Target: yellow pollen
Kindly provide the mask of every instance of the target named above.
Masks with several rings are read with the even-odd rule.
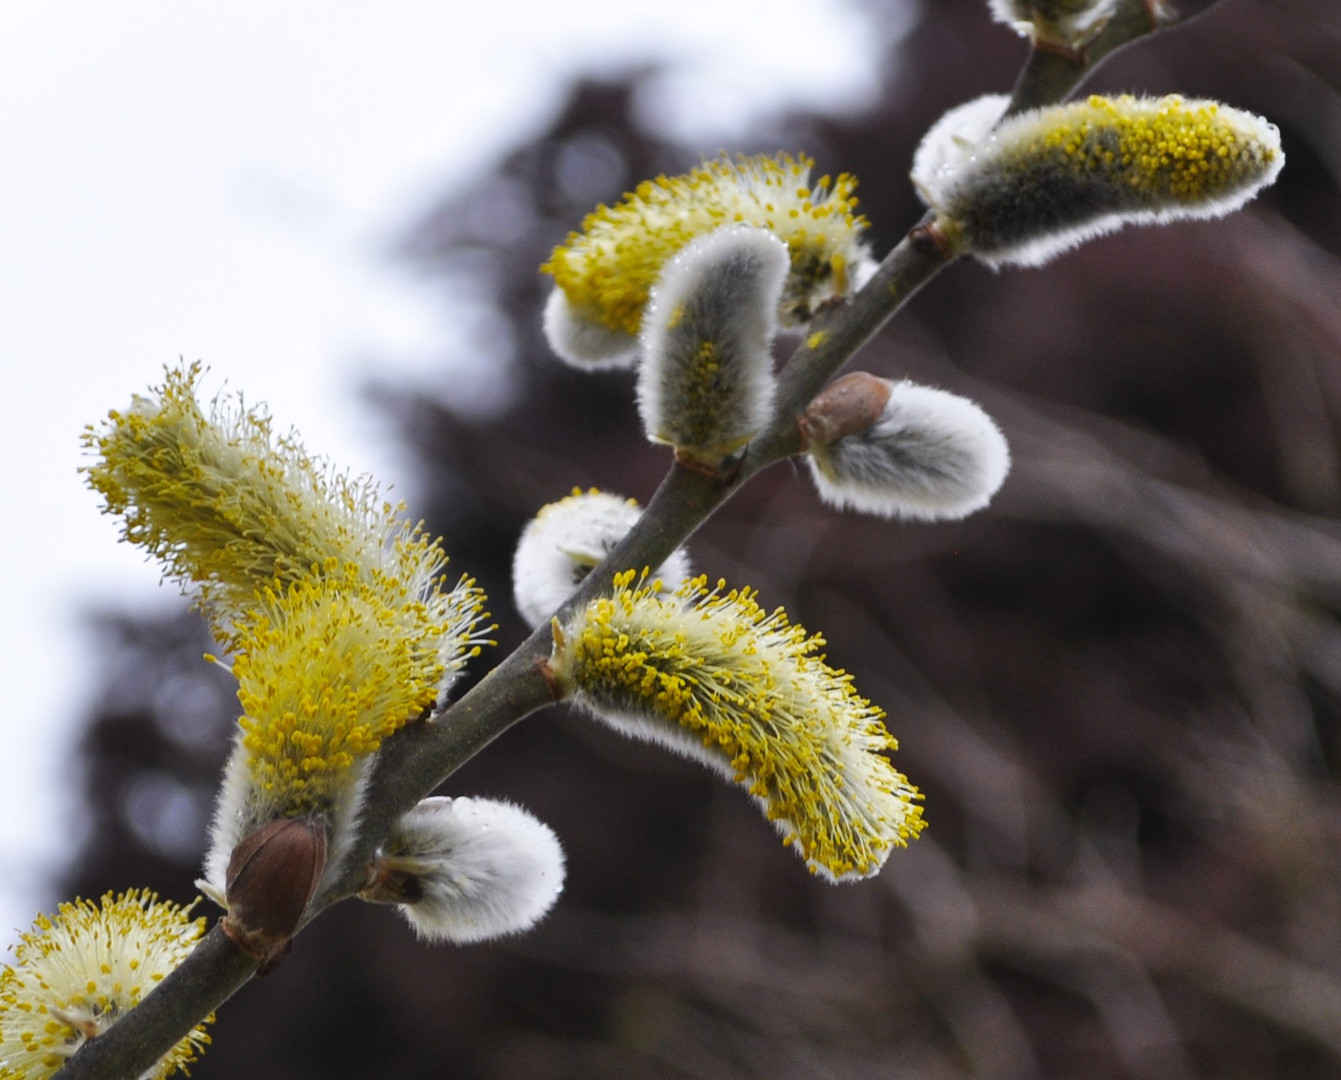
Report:
[[[785,324],[805,322],[822,300],[847,292],[845,269],[859,254],[865,219],[853,213],[856,179],[847,174],[809,186],[808,177],[814,161],[804,155],[794,158],[784,153],[773,156],[742,157],[706,162],[684,175],[643,182],[612,207],[598,206],[541,267],[562,289],[575,313],[602,326],[637,335],[651,288],[672,256],[692,240],[731,221],[768,228],[788,245],[792,266],[780,314]]]

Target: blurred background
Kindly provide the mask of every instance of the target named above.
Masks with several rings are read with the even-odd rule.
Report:
[[[900,768],[925,792],[929,830],[870,883],[836,888],[810,878],[745,796],[697,768],[556,708],[528,718],[454,776],[443,791],[519,801],[556,829],[568,852],[568,886],[553,914],[528,936],[487,946],[424,948],[390,912],[349,902],[305,931],[287,962],[225,1006],[195,1077],[507,1077],[1044,1078],[1341,1077],[1341,627],[1341,15],[1330,0],[1226,0],[1196,22],[1111,58],[1090,88],[1219,97],[1280,125],[1289,162],[1278,184],[1244,212],[1219,222],[1121,232],[1037,270],[994,274],[966,262],[943,273],[857,358],[856,367],[941,386],[979,400],[1011,439],[1015,469],[991,509],[960,524],[905,525],[827,512],[796,468],[777,466],[748,485],[690,544],[702,571],[748,585],[829,640],[828,657],[889,713]],[[666,466],[666,453],[642,442],[627,375],[581,376],[554,361],[538,332],[545,285],[535,268],[589,208],[660,172],[678,172],[719,151],[807,150],[825,172],[854,171],[881,255],[920,214],[905,173],[920,134],[951,105],[1010,86],[1026,50],[977,0],[889,1],[792,9],[801,34],[763,45],[776,64],[750,77],[729,2],[696,13],[711,34],[675,53],[665,27],[546,70],[546,92],[467,153],[431,125],[417,133],[424,160],[466,159],[371,217],[384,259],[440,317],[422,317],[412,346],[394,333],[312,346],[349,379],[371,450],[324,444],[261,367],[243,378],[228,347],[204,360],[344,464],[389,470],[454,558],[490,594],[501,650],[524,636],[509,599],[514,538],[538,506],[587,484],[646,499]],[[82,630],[78,726],[65,741],[70,806],[50,818],[6,793],[5,814],[45,841],[50,899],[143,885],[189,899],[236,703],[198,619],[164,592],[151,602],[104,602]],[[77,423],[122,402],[174,356],[154,356],[148,368],[122,367],[113,395]],[[839,59],[832,82],[799,86],[810,40]],[[362,80],[399,70],[396,40],[373,57],[351,44]],[[571,25],[621,17],[606,4],[571,8]],[[463,33],[453,52],[498,50]]]

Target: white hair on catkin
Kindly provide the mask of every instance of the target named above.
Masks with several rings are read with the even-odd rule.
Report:
[[[565,873],[563,851],[553,831],[527,811],[506,801],[436,797],[423,800],[395,824],[379,858],[380,863],[413,875],[423,895],[417,902],[396,905],[420,938],[468,943],[519,933],[530,928],[548,912],[562,891]]]
[[[986,506],[1004,481],[1010,466],[1009,448],[1001,431],[980,407],[964,397],[905,381],[889,384],[889,398],[879,419],[867,429],[848,434],[828,445],[811,446],[809,457],[812,475],[821,498],[830,505],[885,517],[925,520],[961,518]]]
[[[1024,36],[1074,48],[1084,43],[1100,30],[1112,15],[1117,5],[1117,0],[989,0],[989,5],[996,20],[1011,26]]]
[[[513,560],[514,599],[519,612],[532,629],[547,621],[609,552],[628,532],[643,514],[636,501],[594,490],[574,493],[541,509],[524,530]],[[671,591],[694,574],[687,554],[683,548],[675,550],[655,573]]]
[[[924,135],[914,155],[911,177],[915,188],[925,205],[934,206],[942,197],[942,192],[963,168],[972,164],[993,128],[1000,120],[1011,100],[1008,95],[987,94],[947,111]]]
[[[771,420],[775,389],[771,347],[777,328],[777,311],[790,264],[787,246],[767,229],[731,224],[694,239],[670,260],[652,290],[642,325],[643,354],[638,384],[639,409],[648,437],[710,460],[717,459],[743,446]]]
[[[638,342],[636,337],[593,320],[583,318],[576,314],[563,290],[556,287],[551,293],[545,305],[543,316],[543,331],[551,348],[557,356],[572,367],[589,371],[630,368],[637,360]]]

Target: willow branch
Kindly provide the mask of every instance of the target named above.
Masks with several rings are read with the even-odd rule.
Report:
[[[1175,5],[1161,0],[1121,0],[1112,16],[1096,37],[1082,48],[1073,52],[1043,48],[1033,49],[1013,89],[1008,115],[1064,100],[1105,60],[1116,51],[1154,32],[1182,24],[1205,13],[1222,0],[1183,0]]]
[[[611,589],[613,574],[630,568],[657,567],[753,474],[801,450],[796,420],[813,397],[866,342],[953,258],[928,238],[929,214],[888,254],[870,280],[850,300],[821,313],[779,373],[776,422],[726,468],[712,476],[674,463],[637,523],[560,610],[558,617]],[[516,722],[554,700],[539,665],[551,654],[551,630],[543,624],[466,694],[425,723],[408,726],[387,739],[380,750],[357,837],[339,875],[314,899],[303,924],[333,903],[358,892],[366,882],[366,866],[395,820]],[[257,962],[240,952],[216,926],[187,958],[129,1014],[78,1051],[55,1076],[60,1080],[134,1080],[257,972]],[[1186,18],[1180,14],[1156,20],[1144,0],[1125,0],[1101,34],[1082,54],[1069,58],[1035,49],[1016,83],[1010,112],[1062,100],[1118,47]],[[1195,15],[1219,0],[1190,0]]]

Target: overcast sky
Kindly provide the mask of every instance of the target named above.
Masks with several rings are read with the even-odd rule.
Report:
[[[759,117],[786,106],[856,109],[874,92],[874,55],[892,32],[887,3],[879,29],[856,0],[685,0],[665,5],[513,0],[506,4],[302,2],[51,1],[8,8],[0,53],[0,355],[9,393],[0,436],[0,490],[8,513],[0,626],[0,719],[6,739],[0,759],[0,945],[56,900],[45,886],[78,835],[71,751],[99,667],[80,615],[91,608],[160,611],[182,603],[139,553],[116,542],[117,528],[78,479],[80,430],[153,383],[180,357],[208,362],[207,392],[226,384],[268,403],[281,428],[296,427],[311,450],[412,493],[392,444],[360,411],[355,393],[374,355],[382,377],[440,378],[452,335],[438,298],[385,260],[387,245],[436,198],[547,122],[574,74],[612,72],[653,58],[670,64],[651,109],[666,129],[731,146]]]

